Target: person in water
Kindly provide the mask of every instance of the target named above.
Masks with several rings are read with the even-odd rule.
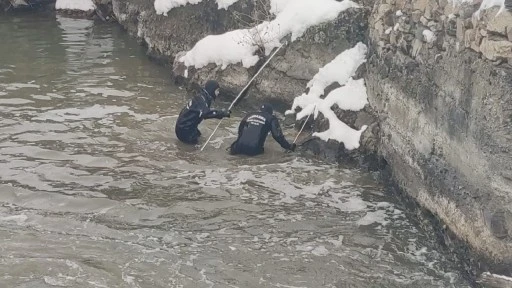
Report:
[[[225,117],[230,117],[230,111],[222,110],[214,110],[210,109],[212,103],[220,93],[220,86],[215,80],[208,80],[203,89],[189,101],[187,105],[182,109],[176,122],[175,131],[177,138],[181,141],[188,144],[197,144],[201,133],[198,129],[198,125],[205,119],[221,119]]]
[[[263,104],[258,112],[249,113],[241,122],[238,129],[238,138],[231,146],[229,151],[231,155],[243,154],[244,155],[253,156],[261,154],[264,152],[264,144],[270,131],[275,140],[286,150],[295,151],[296,144],[290,144],[285,138],[281,130],[277,117],[273,115],[273,107],[269,104]]]

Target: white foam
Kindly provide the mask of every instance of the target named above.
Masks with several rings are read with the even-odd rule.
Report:
[[[342,211],[347,212],[353,212],[362,211],[366,209],[367,209],[367,202],[366,202],[359,197],[355,196],[353,196],[346,199],[342,198],[338,198],[337,201],[335,201],[331,202],[331,205],[337,208]]]
[[[86,91],[93,94],[100,94],[105,97],[110,96],[127,97],[135,95],[134,93],[129,91],[123,90],[118,90],[113,88],[103,87],[84,87],[82,88],[78,88],[78,90],[81,90]]]
[[[385,225],[390,221],[385,220],[387,216],[385,210],[376,210],[378,211],[371,212],[367,212],[365,216],[357,221],[357,224],[361,226],[365,226],[370,225],[374,223],[379,223],[383,225]]]
[[[22,214],[18,215],[16,215],[0,217],[0,222],[16,222],[17,225],[19,225],[25,222],[28,218],[26,215]]]
[[[5,87],[6,90],[18,90],[24,88],[40,88],[40,85],[29,83],[10,83],[6,84],[0,84],[0,86]]]
[[[20,98],[0,98],[0,104],[7,105],[20,105],[25,104],[34,103],[34,101]]]
[[[326,246],[321,245],[321,246],[316,247],[310,252],[313,254],[317,256],[326,256],[330,253],[329,252],[325,247]]]

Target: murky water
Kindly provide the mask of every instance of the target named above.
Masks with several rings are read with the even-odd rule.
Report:
[[[214,141],[204,152],[178,143],[173,132],[174,121],[186,98],[185,92],[173,86],[166,70],[150,62],[137,44],[116,26],[52,16],[0,16],[0,242],[0,287],[362,287],[469,287],[459,274],[459,268],[436,249],[431,232],[419,229],[371,177],[360,171],[338,168],[295,154],[286,154],[269,138],[265,156],[248,159],[228,156],[225,150],[234,137],[240,113],[226,121]],[[203,123],[201,129],[206,136],[217,125],[216,120]],[[295,132],[288,129],[290,139]]]

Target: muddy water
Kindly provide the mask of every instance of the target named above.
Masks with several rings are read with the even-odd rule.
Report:
[[[330,166],[297,154],[286,154],[269,138],[265,156],[250,159],[227,156],[225,149],[233,139],[241,113],[225,121],[213,143],[204,152],[178,143],[172,129],[179,110],[186,101],[185,93],[173,85],[166,70],[151,63],[138,45],[115,26],[52,16],[17,15],[0,17],[0,127],[0,287],[460,287],[469,287],[460,275],[458,267],[437,250],[431,232],[420,229],[371,176],[360,171]],[[205,122],[201,129],[208,135],[217,121]]]

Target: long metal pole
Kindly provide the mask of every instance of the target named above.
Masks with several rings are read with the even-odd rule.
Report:
[[[309,114],[296,137],[295,138],[293,142],[293,144],[295,144],[298,138],[302,132],[306,125],[311,115],[315,113],[316,107],[316,103],[315,105],[312,113]]]
[[[277,53],[283,46],[286,42],[282,44],[281,44],[271,55],[258,71],[250,80],[247,84],[241,91],[235,99],[230,105],[228,110],[231,110],[235,104],[242,95],[245,90],[247,89],[257,76],[261,73],[263,69]],[[205,143],[202,147],[200,151],[203,151],[204,149],[207,145],[220,126],[223,120],[224,119],[221,119],[214,130]]]

